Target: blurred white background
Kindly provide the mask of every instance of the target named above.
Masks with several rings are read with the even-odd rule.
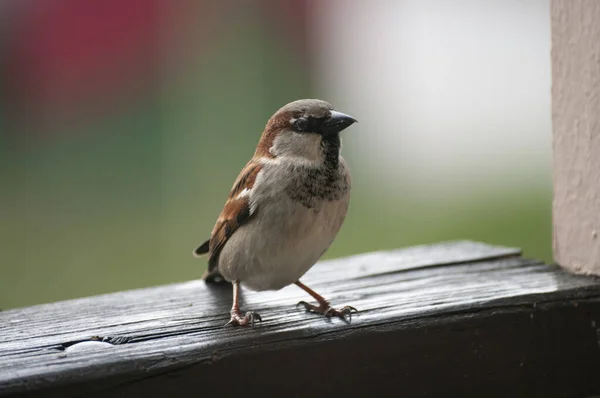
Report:
[[[315,2],[311,10],[315,25],[311,32],[311,44],[316,52],[312,68],[320,89],[334,97],[338,107],[356,115],[360,122],[345,150],[360,152],[360,156],[349,155],[358,162],[369,162],[367,172],[374,178],[387,181],[377,188],[387,187],[396,193],[437,201],[440,194],[447,200],[482,194],[513,195],[524,188],[547,188],[550,183],[551,131],[550,96],[550,29],[549,2],[545,0],[381,0],[377,1],[331,0],[326,2]]]

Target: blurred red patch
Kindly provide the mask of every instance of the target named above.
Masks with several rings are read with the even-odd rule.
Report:
[[[27,3],[18,10],[17,21],[13,23],[5,72],[9,79],[11,104],[13,108],[35,115],[37,109],[44,114],[80,111],[84,108],[102,106],[113,100],[133,95],[148,81],[149,74],[156,74],[160,49],[159,45],[163,40],[165,18],[161,18],[168,10],[169,2],[157,0],[112,0],[94,1],[66,0],[36,0]]]

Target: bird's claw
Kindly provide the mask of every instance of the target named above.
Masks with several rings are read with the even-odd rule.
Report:
[[[300,301],[296,306],[304,306],[307,312],[310,312],[324,315],[328,317],[332,317],[334,316],[339,317],[348,323],[351,323],[352,313],[357,313],[358,311],[355,307],[349,306],[345,306],[340,309],[336,309],[332,307],[327,303],[323,303],[318,306],[308,303],[304,301]]]
[[[227,326],[231,325],[234,326],[245,326],[249,325],[254,327],[256,321],[262,324],[262,318],[257,312],[253,311],[248,311],[243,317],[241,312],[232,312],[230,320],[224,325]]]

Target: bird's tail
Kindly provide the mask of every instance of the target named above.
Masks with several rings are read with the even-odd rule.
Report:
[[[221,274],[217,271],[216,270],[212,271],[206,270],[202,276],[202,278],[206,283],[213,284],[228,284],[231,282],[226,281]]]
[[[209,245],[210,239],[204,242],[194,250],[193,255],[194,253],[194,257],[200,257],[203,255],[208,253],[209,251]]]
[[[219,284],[228,283],[218,271],[209,265],[209,269],[206,270],[202,276],[202,278],[206,283],[215,284]],[[210,240],[205,241],[193,251],[194,257],[201,257],[209,252],[209,244]],[[211,267],[214,270],[210,270]]]

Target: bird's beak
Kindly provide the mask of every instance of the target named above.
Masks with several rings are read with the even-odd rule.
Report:
[[[343,113],[335,111],[331,111],[331,116],[325,120],[321,127],[321,131],[323,135],[328,135],[340,132],[348,127],[352,124],[358,122],[353,117]]]

